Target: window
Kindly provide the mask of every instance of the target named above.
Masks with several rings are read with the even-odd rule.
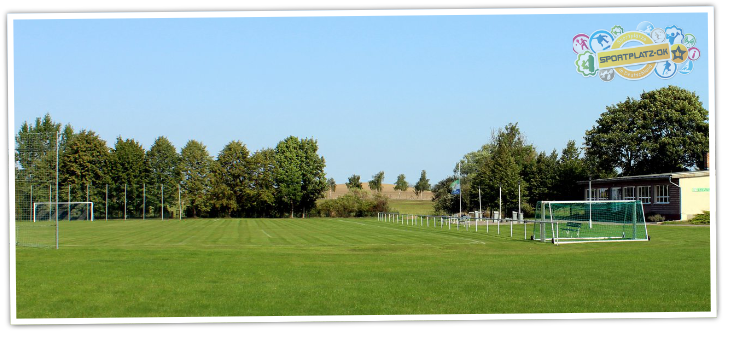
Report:
[[[608,200],[607,193],[607,188],[592,188],[592,196],[590,197],[589,193],[589,189],[585,189],[585,200],[591,200],[595,201],[600,200]]]
[[[635,187],[624,187],[623,190],[623,196],[624,200],[636,200],[636,198]]]
[[[655,187],[656,203],[666,204],[669,203],[669,190],[668,185],[656,185]]]
[[[608,189],[606,188],[598,188],[597,191],[596,200],[608,200]]]
[[[650,191],[651,187],[649,186],[639,186],[638,189],[638,199],[643,203],[650,204],[651,202],[651,195]]]
[[[620,187],[615,187],[611,188],[611,200],[622,200],[622,192]]]

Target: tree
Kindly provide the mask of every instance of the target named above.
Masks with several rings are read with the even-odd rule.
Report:
[[[642,93],[639,100],[628,98],[623,102],[607,107],[591,130],[587,130],[585,138],[586,156],[597,174],[617,172],[622,176],[683,171],[695,168],[702,168],[709,145],[709,137],[708,112],[704,107],[696,94],[675,86],[669,86],[659,89]]]
[[[324,170],[325,160],[317,154],[318,150],[317,142],[312,139],[300,139],[294,136],[290,136],[278,143],[275,149],[276,169],[276,182],[279,192],[279,197],[290,209],[292,219],[296,208],[300,209],[303,217],[305,213],[314,207],[317,199],[321,198],[326,186],[326,180]]]
[[[347,183],[344,185],[349,189],[361,189],[364,187],[363,186],[360,180],[360,176],[355,174],[353,174],[353,175],[349,177]]]
[[[156,214],[161,213],[161,206],[164,201],[167,207],[162,209],[168,211],[167,215],[174,216],[176,211],[175,208],[179,206],[177,191],[181,181],[180,162],[180,156],[170,141],[165,136],[160,136],[154,142],[146,154],[147,170],[147,177],[148,177],[146,189],[147,197],[145,210],[149,213]],[[161,197],[164,192],[164,199]]]
[[[516,209],[519,205],[519,184],[529,177],[535,158],[535,148],[526,142],[526,138],[521,132],[517,124],[510,123],[504,128],[492,133],[490,154],[479,167],[473,178],[473,188],[481,187],[483,193],[482,198],[488,208],[499,208],[499,191],[501,188],[502,210],[507,212],[509,208]],[[527,197],[528,191],[523,185],[521,191],[523,201]],[[471,200],[478,195],[478,191],[470,191]]]
[[[337,186],[336,182],[333,178],[329,178],[327,181],[327,188],[330,192],[329,196],[331,199],[331,192],[335,192],[336,190],[336,186]]]
[[[245,194],[245,199],[242,209],[249,215],[256,217],[270,217],[276,215],[276,197],[278,196],[275,181],[276,166],[275,153],[273,149],[268,148],[257,151],[249,158],[248,169],[249,186]]]
[[[68,197],[67,191],[61,190],[59,194],[59,201],[66,201],[79,196],[78,191],[87,184],[93,184],[97,185],[108,184],[110,180],[108,171],[109,165],[110,152],[104,140],[100,139],[98,135],[91,131],[83,130],[72,137],[68,142],[65,150],[61,157],[59,166],[60,178],[60,182],[67,186],[71,186],[75,193],[72,193],[72,198]],[[100,191],[93,191],[89,199],[95,202],[99,202],[105,200],[100,197]],[[100,213],[104,209],[103,205],[95,205],[96,212]]]
[[[430,188],[429,179],[427,179],[425,170],[422,170],[421,175],[419,180],[414,187],[414,188],[416,195],[420,196],[424,191],[430,190]]]
[[[62,157],[66,147],[68,140],[72,138],[74,134],[72,127],[68,124],[61,130],[61,123],[57,123],[52,121],[50,114],[46,114],[43,118],[37,117],[34,125],[24,121],[15,137],[16,146],[15,153],[15,160],[19,167],[15,170],[28,170],[25,172],[16,171],[16,177],[21,178],[26,177],[33,177],[33,179],[22,179],[29,182],[44,181],[51,179],[55,179],[56,137],[56,133],[59,133],[58,150],[58,156]],[[17,151],[23,151],[21,154]]]
[[[397,178],[394,189],[398,191],[399,191],[398,196],[400,199],[400,195],[403,191],[407,191],[409,185],[406,180],[404,174],[400,174]]]
[[[205,215],[211,208],[210,202],[208,197],[211,189],[211,177],[210,175],[213,161],[206,148],[203,144],[195,140],[190,140],[181,151],[181,159],[180,166],[182,178],[181,181],[181,186],[185,196],[186,205],[191,217],[196,217]]]
[[[217,160],[213,163],[212,172],[211,205],[218,213],[230,218],[235,213],[241,213],[239,204],[244,204],[246,191],[249,185],[247,161],[249,153],[245,145],[238,141],[232,141],[225,146],[223,150],[219,153]]]
[[[459,196],[452,194],[450,186],[452,182],[456,180],[457,176],[452,176],[444,179],[435,184],[432,189],[433,193],[433,198],[432,198],[434,210],[438,214],[450,214],[459,210]]]
[[[582,185],[577,182],[588,179],[588,172],[584,161],[580,156],[580,152],[576,145],[574,140],[569,140],[567,146],[563,149],[559,160],[559,164],[557,170],[557,186],[559,190],[556,191],[556,200],[572,200],[581,198]]]
[[[111,201],[112,207],[118,211],[124,212],[124,208],[135,216],[140,216],[143,211],[143,194],[144,180],[147,178],[145,158],[145,151],[139,143],[132,139],[128,139],[124,140],[119,136],[111,153],[109,159],[109,173],[110,179],[114,179],[111,183],[111,191],[116,200]],[[126,197],[124,194],[126,188]]]
[[[372,176],[374,177],[369,182],[369,189],[379,192],[383,191],[382,190],[382,183],[384,179],[384,171],[381,171]]]

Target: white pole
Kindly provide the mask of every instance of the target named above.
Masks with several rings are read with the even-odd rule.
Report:
[[[510,222],[510,237],[513,237],[513,219],[511,219]]]
[[[487,218],[486,223],[486,232],[488,235],[489,229],[489,221]]]
[[[31,206],[33,210],[32,213],[32,221],[34,222],[36,221],[35,212],[35,207],[33,204],[33,186],[31,183],[30,188],[30,208]]]
[[[476,218],[482,218],[482,214],[481,197],[481,192],[480,185],[478,189],[479,191],[479,216]]]
[[[519,182],[518,197],[518,201],[519,199],[518,206],[517,219],[519,219],[519,215],[521,214],[521,181]]]
[[[458,215],[460,219],[460,217],[462,210],[462,193],[463,189],[461,181],[461,165],[460,161],[458,165],[459,181],[459,211]]]
[[[59,172],[59,136],[57,131],[56,134],[56,249],[60,248],[59,247],[59,231],[58,212],[59,186],[58,188]]]
[[[502,202],[501,193],[502,191],[501,186],[500,184],[499,191],[499,218],[497,222],[497,234],[500,234],[500,221],[503,217],[502,208]]]
[[[89,202],[89,184],[88,182],[86,187],[87,191],[87,194],[86,201]],[[91,221],[93,221],[93,219],[91,217],[93,213],[94,212],[87,212],[87,219],[91,218]]]
[[[592,199],[591,180],[591,176],[589,179],[589,188],[588,192],[589,204],[589,227],[591,230],[592,226]]]

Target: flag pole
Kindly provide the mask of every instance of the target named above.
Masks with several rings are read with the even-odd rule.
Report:
[[[458,166],[459,184],[459,219],[462,212],[462,195],[461,176],[461,163],[459,162]]]

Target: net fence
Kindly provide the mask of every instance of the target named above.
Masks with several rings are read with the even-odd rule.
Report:
[[[44,247],[57,247],[57,208],[53,205],[48,205],[42,217],[34,217],[34,202],[51,202],[56,201],[58,176],[57,169],[58,156],[57,158],[57,133],[33,133],[21,132],[16,137],[14,170],[15,174],[15,212],[14,216],[15,228],[15,242],[17,246]]]

